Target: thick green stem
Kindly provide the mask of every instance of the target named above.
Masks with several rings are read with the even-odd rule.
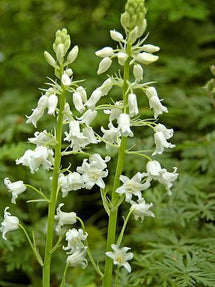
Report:
[[[120,180],[119,178],[122,173],[123,169],[125,156],[127,145],[127,140],[126,136],[121,138],[121,143],[118,154],[117,164],[115,176],[113,186],[111,204],[112,208],[110,210],[109,220],[108,225],[107,242],[106,247],[106,251],[111,251],[111,245],[115,243],[116,231],[118,208],[117,202],[119,197],[119,193],[116,193],[116,189],[120,186]],[[106,256],[105,264],[105,268],[103,282],[103,287],[111,287],[112,281],[113,266],[113,262],[112,259]],[[124,109],[124,113],[126,113],[127,103],[127,91],[128,85],[127,81],[129,80],[129,69],[130,57],[129,57],[125,64],[124,69],[124,74],[123,95]],[[128,55],[130,51],[130,46],[128,46],[127,49]]]
[[[57,200],[58,182],[59,173],[61,161],[61,149],[62,137],[63,121],[64,111],[66,92],[64,88],[62,86],[63,90],[59,99],[59,103],[60,107],[58,116],[56,132],[56,140],[55,153],[54,168],[52,178],[52,186],[49,205],[48,210],[48,220],[47,233],[45,250],[45,254],[43,270],[43,287],[50,287],[50,270],[52,253],[51,251],[53,247],[54,223],[54,219]]]

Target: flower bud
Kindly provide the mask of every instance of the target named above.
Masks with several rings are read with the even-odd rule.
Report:
[[[64,53],[64,44],[61,43],[57,46],[56,51],[56,56],[59,63],[62,64],[63,63]]]
[[[151,54],[150,53],[142,52],[143,53],[139,53],[136,58],[136,62],[137,61],[143,64],[147,65],[152,63],[158,60],[159,57]]]
[[[104,96],[107,95],[113,86],[113,83],[111,78],[109,78],[106,80],[105,81],[100,87],[101,92],[102,90],[102,93]]]
[[[98,87],[97,89],[93,91],[91,95],[86,104],[87,106],[88,107],[92,109],[96,108],[95,107],[95,106],[102,96],[103,95],[101,90]]]
[[[111,38],[115,41],[119,42],[123,41],[123,35],[120,33],[114,30],[111,30],[110,33]]]
[[[128,55],[124,52],[119,52],[117,55],[118,61],[121,66],[123,66],[128,58]]]
[[[70,78],[67,74],[68,73],[64,72],[61,79],[63,85],[66,86],[70,86],[72,82]]]
[[[64,56],[66,54],[70,46],[71,42],[70,37],[68,37],[66,41],[64,43]]]
[[[109,47],[106,47],[94,53],[99,57],[109,57],[113,55],[113,48]]]
[[[52,54],[49,54],[46,50],[44,53],[44,56],[48,64],[55,68],[57,67],[57,64],[55,60],[51,55]]]
[[[86,103],[87,99],[87,94],[85,89],[81,86],[79,86],[76,90],[81,96],[83,102]]]
[[[99,67],[97,71],[97,73],[98,75],[103,73],[107,71],[110,67],[112,63],[112,61],[109,57],[105,57],[104,60],[103,58],[99,65]]]
[[[150,44],[145,44],[147,45],[143,45],[142,50],[144,50],[146,52],[151,53],[158,52],[160,49],[160,47]]]
[[[138,38],[138,27],[137,26],[129,33],[129,37],[128,40],[130,44],[133,44]]]
[[[126,137],[128,136],[133,137],[133,133],[130,128],[130,116],[128,114],[122,113],[121,113],[118,119],[118,127],[122,135]]]
[[[75,45],[69,53],[67,57],[67,61],[69,64],[74,62],[76,59],[78,55],[79,49],[77,45],[76,46]]]
[[[127,31],[130,24],[130,17],[128,13],[129,12],[124,12],[121,16],[120,23],[121,21],[121,24],[125,31]]]
[[[136,64],[135,64],[133,68],[133,73],[136,81],[139,81],[143,79],[143,70],[141,66],[142,65]]]

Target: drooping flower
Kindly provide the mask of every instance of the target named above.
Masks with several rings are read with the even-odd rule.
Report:
[[[116,119],[117,121],[119,117],[122,112],[123,104],[121,101],[117,101],[114,106],[114,107],[109,108],[111,109],[106,109],[105,108],[104,113],[109,115],[109,121],[111,122],[115,120]]]
[[[99,88],[101,91],[103,96],[107,95],[112,88],[113,86],[113,82],[111,78],[108,78],[108,79],[103,82],[103,83]]]
[[[118,122],[118,126],[119,130],[123,136],[127,137],[128,136],[133,137],[133,133],[130,128],[130,116],[128,114],[122,113],[119,115]]]
[[[84,233],[83,229],[78,229],[72,228],[74,229],[69,229],[66,233],[66,240],[68,243],[66,247],[63,247],[64,250],[68,251],[67,254],[71,254],[77,250],[82,250],[80,249],[84,248],[84,245],[82,241],[85,241],[88,235],[87,233]]]
[[[134,93],[130,93],[128,96],[128,100],[129,112],[130,116],[132,117],[138,114],[139,112],[138,106],[137,99],[136,95]]]
[[[75,107],[75,109],[79,112],[83,112],[85,108],[84,107],[82,98],[80,93],[76,91],[76,92],[73,93],[73,103]]]
[[[4,240],[7,240],[6,235],[7,232],[11,231],[16,230],[18,229],[19,219],[15,216],[11,216],[11,214],[7,211],[9,208],[10,207],[6,207],[4,211],[4,219],[2,223],[1,224],[0,231],[2,232],[2,236]]]
[[[86,106],[91,109],[94,109],[95,107],[95,106],[100,99],[103,95],[103,94],[100,88],[97,88],[97,89],[93,91],[90,97],[86,103]]]
[[[149,161],[146,166],[147,173],[143,175],[147,175],[150,182],[153,178],[153,180],[157,180],[162,184],[164,185],[167,191],[168,195],[170,195],[172,194],[171,190],[170,190],[173,185],[173,183],[177,178],[178,176],[177,169],[175,166],[173,172],[168,172],[165,168],[161,168],[160,163],[157,161]]]
[[[156,131],[154,135],[154,137],[156,148],[152,155],[161,154],[163,153],[165,147],[166,148],[174,148],[175,146],[175,145],[168,142],[167,141],[167,140],[164,133],[161,131]]]
[[[12,194],[12,197],[11,202],[15,204],[16,204],[16,198],[17,198],[19,194],[23,193],[26,189],[27,188],[23,182],[24,181],[20,181],[12,182],[8,179],[10,178],[5,178],[4,181],[4,183],[8,189]]]
[[[90,126],[91,122],[94,120],[97,115],[97,111],[95,110],[88,109],[81,117],[77,118],[78,119],[80,123],[87,124],[85,125]]]
[[[69,265],[70,266],[79,266],[83,269],[85,269],[87,267],[88,263],[86,258],[87,248],[85,245],[83,248],[75,250],[72,254],[68,256],[66,261]]]
[[[113,251],[114,252],[106,252],[105,254],[113,260],[113,264],[115,265],[119,265],[117,266],[122,267],[120,266],[124,267],[130,274],[131,270],[131,267],[129,263],[126,261],[133,259],[133,253],[129,252],[130,253],[126,253],[126,252],[131,249],[129,247],[125,247],[119,248],[120,247],[112,243],[111,247]]]
[[[65,205],[62,203],[58,205],[57,210],[56,208],[57,214],[55,215],[55,219],[58,220],[58,223],[56,227],[56,232],[59,233],[60,233],[61,229],[63,225],[71,225],[75,223],[76,223],[77,219],[76,218],[76,213],[74,212],[65,212],[61,211],[61,207]]]
[[[141,191],[146,190],[150,185],[150,184],[147,180],[145,183],[141,183],[142,180],[145,175],[139,172],[130,179],[126,176],[122,175],[120,177],[120,181],[124,184],[115,191],[120,194],[125,194],[125,201],[130,202],[131,202],[132,198],[133,195],[137,196],[139,200],[142,198],[142,194]]]
[[[54,136],[49,133],[45,130],[41,132],[37,131],[34,134],[34,138],[28,138],[28,141],[38,146],[47,145],[47,144],[53,142],[54,144],[55,140]]]
[[[58,101],[58,97],[54,94],[50,95],[50,97],[49,95],[47,104],[48,108],[48,114],[50,115],[54,115],[55,112],[57,107]]]
[[[131,208],[130,208],[133,212],[133,213],[135,220],[138,220],[139,216],[143,222],[145,216],[146,216],[154,217],[155,216],[153,212],[148,209],[154,205],[151,203],[149,204],[145,203],[145,202],[144,198],[142,198],[137,200],[138,203],[134,202],[131,202]]]
[[[53,158],[53,150],[43,146],[38,146],[34,149],[36,150],[27,150],[21,158],[16,160],[16,164],[21,164],[30,168],[31,173],[33,173],[36,171],[38,171],[40,166],[43,166],[44,169],[48,170],[52,167],[54,159]]]
[[[149,104],[150,108],[152,108],[154,112],[154,118],[157,118],[159,114],[162,114],[164,112],[168,112],[167,108],[161,104],[159,97],[158,97],[156,89],[153,87],[148,87],[146,90],[146,94],[149,100]]]
[[[107,130],[102,127],[101,128],[102,133],[103,131],[103,137],[102,137],[106,142],[107,140],[106,144],[106,148],[110,146],[109,143],[116,144],[118,144],[120,140],[119,139],[120,134],[119,129],[113,126],[112,122],[111,121],[108,125],[108,128],[110,129]]]

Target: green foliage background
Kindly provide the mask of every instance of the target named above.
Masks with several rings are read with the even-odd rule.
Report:
[[[167,169],[177,165],[180,175],[174,189],[174,194],[170,199],[159,185],[146,192],[146,200],[154,202],[155,219],[146,219],[143,223],[131,221],[124,244],[133,247],[136,252],[132,275],[122,273],[120,286],[171,286],[175,287],[198,286],[215,286],[215,238],[215,165],[214,161],[215,147],[215,109],[213,96],[203,87],[212,76],[208,67],[215,63],[215,2],[210,0],[146,0],[149,37],[148,41],[161,47],[160,60],[145,69],[145,80],[156,80],[160,98],[164,98],[170,114],[161,116],[161,122],[175,129],[174,142],[178,147],[158,158]],[[75,77],[87,79],[85,85],[89,93],[103,81],[103,76],[95,77],[99,59],[93,53],[102,47],[111,45],[109,34],[110,29],[120,30],[119,17],[124,7],[125,1],[87,0],[83,1],[55,0],[0,0],[0,116],[0,167],[1,179],[8,176],[12,180],[22,179],[48,190],[47,173],[42,172],[30,177],[27,169],[15,166],[14,160],[22,155],[27,146],[27,139],[35,132],[31,125],[25,125],[25,115],[30,113],[40,95],[39,87],[43,87],[47,76],[53,77],[52,71],[43,58],[43,50],[50,51],[56,30],[65,26],[71,35],[72,43],[79,45],[80,55],[74,66]],[[40,272],[21,231],[9,234],[9,241],[0,240],[0,286],[40,286]],[[102,258],[104,245],[106,218],[100,207],[100,199],[97,189],[91,193],[87,192],[71,194],[64,208],[77,211],[86,221],[88,227],[89,241],[93,243],[94,253],[97,258]],[[27,226],[30,231],[34,228],[37,233],[37,242],[41,249],[44,247],[45,207],[42,203],[26,205],[25,200],[29,198],[29,194],[22,195],[15,209],[10,203],[10,196],[0,180],[0,212],[2,216],[5,205],[10,205],[12,210]],[[85,272],[76,267],[70,271],[67,287],[91,287],[100,286],[90,267]],[[66,256],[62,253],[54,257],[53,278],[53,286],[57,286]],[[144,168],[145,164],[142,159],[129,157],[126,169],[128,175],[136,172],[136,166]],[[152,135],[145,130],[139,131],[140,137],[136,142],[139,147],[152,146]],[[41,129],[52,125],[47,117],[40,125]],[[144,106],[141,111],[147,117],[152,113]],[[98,127],[104,119],[101,115],[100,123],[95,123]],[[87,205],[90,199],[93,206]],[[125,205],[124,210],[129,207]]]

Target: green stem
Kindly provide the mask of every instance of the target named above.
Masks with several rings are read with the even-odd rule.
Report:
[[[95,262],[90,249],[89,246],[87,239],[86,238],[85,243],[87,247],[87,252],[90,260],[95,270],[100,276],[101,277],[103,277],[103,273],[101,271],[98,267],[96,263]],[[77,217],[77,219],[81,224],[83,231],[86,232],[85,226],[81,218]]]
[[[47,201],[49,201],[49,200],[43,193],[43,192],[36,188],[31,185],[27,184],[24,185],[29,188],[30,188],[35,191],[40,195]]]
[[[111,204],[112,208],[110,209],[110,213],[108,225],[106,251],[111,251],[111,245],[115,243],[116,231],[118,208],[117,202],[118,202],[119,195],[120,194],[116,193],[116,189],[120,186],[120,182],[119,178],[122,173],[124,164],[125,154],[127,146],[127,139],[126,137],[122,137],[120,147],[118,153],[117,165],[116,170],[113,186]],[[103,287],[111,287],[113,267],[113,263],[112,259],[106,256],[105,263],[105,269],[103,281]],[[130,70],[129,69],[130,57],[129,57],[126,62],[124,66],[124,76],[123,91],[124,113],[126,113],[126,110],[128,98],[127,92],[128,86],[127,82],[129,79],[129,74]],[[130,47],[128,44],[127,49],[128,54],[130,54]]]
[[[66,275],[69,265],[69,263],[67,263],[65,267],[62,279],[60,286],[60,287],[64,287],[66,280]]]
[[[125,220],[124,219],[124,223],[119,236],[117,241],[117,245],[120,246],[122,240],[125,230],[126,227],[130,216],[132,214],[133,210],[130,210]]]
[[[62,86],[62,90],[63,90],[60,96],[59,102],[60,108],[58,115],[56,133],[56,140],[55,153],[54,168],[52,178],[52,186],[49,205],[48,210],[48,220],[47,233],[45,251],[45,256],[43,270],[43,287],[50,287],[50,270],[52,253],[51,251],[53,247],[54,223],[54,218],[57,200],[58,188],[58,180],[60,168],[61,160],[61,153],[62,135],[63,123],[64,109],[66,96],[66,92],[64,86]]]
[[[41,257],[39,253],[36,248],[36,245],[35,248],[31,240],[29,235],[23,225],[19,224],[19,226],[23,231],[28,241],[33,252],[37,259],[38,263],[42,266],[43,266],[43,262]]]

